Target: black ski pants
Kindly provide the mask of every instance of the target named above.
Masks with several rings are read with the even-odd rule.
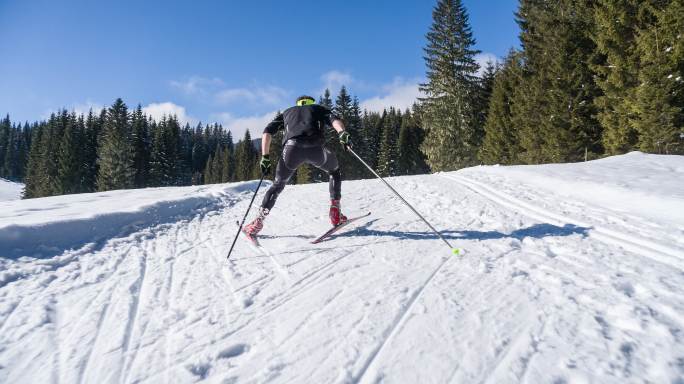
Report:
[[[274,183],[267,191],[262,203],[261,207],[270,210],[272,209],[279,195],[295,172],[297,168],[304,164],[310,164],[329,173],[329,186],[330,198],[338,200],[341,198],[341,173],[339,169],[338,161],[334,153],[322,146],[307,147],[288,144],[284,146],[282,155],[277,165],[276,170]]]

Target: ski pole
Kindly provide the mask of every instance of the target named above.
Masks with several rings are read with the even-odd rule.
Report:
[[[256,189],[253,195],[247,210],[241,222],[240,222],[238,230],[236,235],[231,246],[227,256],[227,259],[229,259],[238,237],[239,237],[240,233],[253,203],[263,181],[265,176],[266,175],[262,173],[261,179],[260,179]]]
[[[355,153],[351,147],[348,147],[348,151],[350,152],[367,168],[379,179],[405,204],[438,236],[452,251],[455,254],[459,254],[460,250],[458,248],[454,248],[440,233],[412,206],[386,181],[364,161],[359,155]]]

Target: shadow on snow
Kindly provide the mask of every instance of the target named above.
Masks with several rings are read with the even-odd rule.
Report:
[[[509,233],[497,231],[485,231],[463,230],[459,231],[451,230],[444,230],[440,231],[441,235],[446,239],[457,240],[490,240],[508,238],[512,238],[521,240],[527,237],[535,238],[554,237],[562,237],[576,235],[587,236],[590,228],[578,226],[571,224],[566,224],[562,227],[546,223],[539,223],[526,228],[521,228]],[[365,236],[370,236],[393,237],[398,239],[419,240],[427,240],[438,239],[437,235],[430,231],[417,232],[403,231],[386,231],[369,228],[379,219],[375,219],[355,229],[332,236],[331,239],[340,237]]]

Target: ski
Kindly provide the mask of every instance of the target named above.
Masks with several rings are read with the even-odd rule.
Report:
[[[356,217],[349,219],[343,223],[333,227],[316,239],[311,242],[312,244],[316,244],[328,238],[341,229],[354,222],[363,218],[367,217],[372,213],[368,212],[369,213]]]

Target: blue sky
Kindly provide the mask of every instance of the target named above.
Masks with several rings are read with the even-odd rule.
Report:
[[[182,119],[193,123],[218,121],[232,129],[238,138],[246,128],[258,131],[277,109],[287,108],[299,94],[312,94],[317,97],[328,86],[335,94],[344,83],[368,110],[391,105],[405,107],[416,97],[417,85],[425,75],[423,50],[435,0],[365,1],[360,0],[299,2],[262,0],[257,2],[220,0],[172,1],[0,0],[0,114],[9,113],[13,121],[42,119],[61,107],[80,112],[110,104],[119,96],[131,106],[141,103],[149,114],[175,113]],[[518,45],[518,28],[514,21],[517,0],[464,0],[479,49],[484,57],[503,57],[510,48]]]

